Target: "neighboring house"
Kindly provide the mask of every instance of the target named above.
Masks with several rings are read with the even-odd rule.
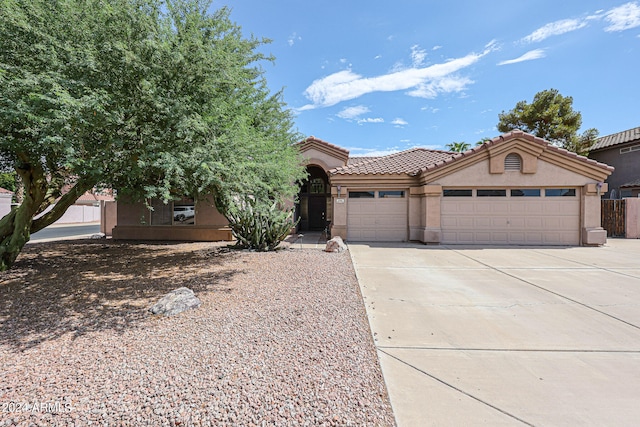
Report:
[[[640,196],[640,127],[632,129],[599,138],[591,148],[588,157],[600,162],[613,166],[615,170],[607,180],[609,191],[602,195],[606,198],[617,199],[628,197],[636,197]]]
[[[14,193],[6,189],[0,187],[0,218],[4,217],[7,214],[11,211],[11,207],[12,199]]]
[[[541,139],[520,131],[514,131],[493,139],[464,153],[455,153],[417,148],[377,158],[350,158],[348,150],[312,137],[297,144],[307,164],[309,178],[301,187],[296,215],[300,220],[300,231],[330,229],[331,235],[350,241],[417,241],[425,243],[503,245],[594,245],[606,243],[606,233],[600,225],[600,193],[607,190],[604,182],[614,168],[553,146]],[[118,204],[117,224],[113,231],[114,238],[132,239],[219,240],[231,239],[226,220],[210,203],[185,200],[167,205],[152,200],[153,212],[141,204]],[[195,210],[194,221],[187,225],[176,220],[176,207],[193,206]]]

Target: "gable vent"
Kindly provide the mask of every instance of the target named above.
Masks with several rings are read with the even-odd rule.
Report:
[[[504,165],[505,171],[520,171],[521,169],[521,162],[522,164],[521,158],[518,154],[512,153],[508,155],[507,155],[504,161]]]

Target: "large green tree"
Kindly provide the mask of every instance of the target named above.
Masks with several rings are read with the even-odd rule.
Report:
[[[24,187],[23,203],[0,220],[0,271],[10,267],[32,234],[57,220],[84,192],[100,184],[118,189],[120,195],[136,201],[158,197],[166,201],[184,195],[198,199],[212,194],[223,212],[233,206],[235,194],[250,194],[273,201],[294,196],[296,182],[304,172],[293,144],[299,137],[292,129],[292,116],[283,104],[281,93],[270,94],[259,62],[270,59],[256,51],[266,40],[242,37],[240,28],[231,21],[226,7],[209,14],[210,0],[0,0],[0,166],[16,170]]]
[[[598,130],[592,127],[581,134],[577,134],[582,124],[582,117],[581,113],[573,109],[573,98],[569,96],[562,96],[557,89],[550,89],[536,93],[532,102],[519,101],[512,110],[500,113],[497,127],[500,132],[507,132],[518,129],[533,134],[567,150],[585,155],[598,136]]]

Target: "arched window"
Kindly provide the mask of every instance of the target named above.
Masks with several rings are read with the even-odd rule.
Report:
[[[506,156],[504,162],[504,167],[505,171],[520,171],[521,169],[522,164],[522,160],[520,156],[519,155],[515,153],[511,153]]]

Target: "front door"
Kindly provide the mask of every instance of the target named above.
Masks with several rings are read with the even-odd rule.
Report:
[[[326,203],[327,197],[323,195],[321,196],[310,196],[308,200],[309,222],[309,230],[323,230],[326,226]]]

